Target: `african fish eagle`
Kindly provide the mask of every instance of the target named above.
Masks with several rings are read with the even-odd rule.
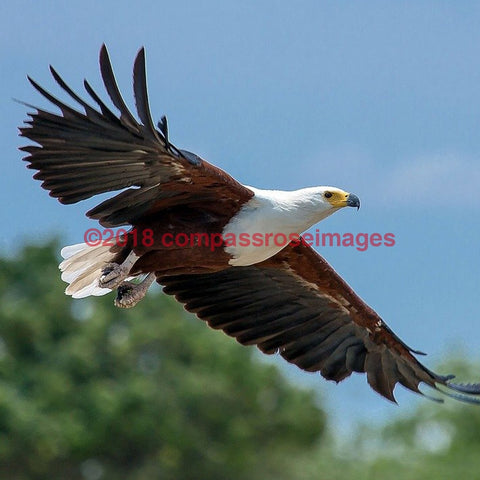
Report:
[[[320,255],[303,241],[292,241],[287,244],[226,244],[225,235],[281,233],[288,237],[298,235],[343,207],[360,207],[357,196],[334,187],[322,186],[292,191],[263,190],[242,185],[225,172],[194,154],[177,148],[170,141],[165,117],[155,126],[150,113],[147,91],[144,48],[139,51],[134,64],[133,88],[139,122],[128,109],[117,86],[107,49],[103,46],[100,52],[100,70],[106,90],[119,115],[113,112],[85,80],[84,87],[97,106],[89,105],[69,87],[51,66],[51,72],[56,82],[84,111],[76,110],[57,99],[28,77],[34,88],[60,110],[60,114],[27,105],[35,110],[19,133],[37,144],[21,147],[28,155],[25,160],[46,189],[63,204],[72,204],[105,192],[122,191],[89,211],[86,215],[106,227],[128,226],[132,229],[122,236],[122,244],[91,246],[82,243],[62,249],[62,279],[69,283],[65,293],[77,298],[117,291],[115,304],[121,308],[136,305],[155,279],[170,294],[214,329],[221,329],[244,345],[255,345],[266,354],[277,353],[303,370],[320,373],[324,378],[338,382],[355,372],[365,372],[371,388],[393,402],[396,383],[419,394],[421,383],[464,402],[480,403],[480,384],[451,383],[452,375],[444,376],[432,372],[418,361],[413,350],[400,340],[377,314],[361,299]],[[181,245],[159,241],[168,233],[217,235],[222,240],[213,248],[205,242]],[[134,236],[148,231],[150,242],[135,242]]]

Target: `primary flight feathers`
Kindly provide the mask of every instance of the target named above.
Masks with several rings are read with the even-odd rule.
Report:
[[[19,132],[37,144],[24,147],[28,167],[38,171],[33,177],[42,181],[42,186],[62,203],[71,204],[105,192],[121,191],[86,213],[106,227],[129,225],[133,230],[122,236],[122,244],[92,247],[80,245],[63,249],[62,278],[69,283],[66,293],[79,298],[89,295],[101,295],[117,289],[116,306],[131,307],[140,300],[154,280],[210,326],[223,331],[245,345],[255,345],[266,354],[278,353],[288,361],[307,371],[319,372],[327,379],[339,382],[354,372],[365,372],[371,388],[394,402],[394,388],[398,383],[420,394],[420,383],[462,401],[480,404],[480,384],[454,384],[451,376],[438,375],[417,361],[414,351],[398,338],[375,312],[359,298],[347,284],[319,254],[301,241],[283,245],[263,244],[259,246],[222,243],[214,248],[204,244],[166,245],[159,240],[166,233],[202,233],[213,235],[269,234],[299,235],[313,225],[344,207],[360,207],[358,197],[335,187],[321,186],[286,192],[244,186],[223,171],[190,152],[176,148],[169,140],[167,122],[164,116],[156,127],[151,116],[147,92],[144,48],[140,50],[134,63],[134,95],[139,121],[128,109],[117,86],[107,49],[103,46],[100,53],[100,69],[107,93],[120,115],[113,112],[85,80],[84,87],[96,106],[89,104],[72,91],[52,67],[51,72],[56,82],[83,111],[73,109],[53,96],[29,78],[35,89],[61,110],[59,114],[36,108]],[[148,245],[134,241],[134,235],[152,231],[152,243]],[[132,278],[144,279],[140,283],[132,282]]]

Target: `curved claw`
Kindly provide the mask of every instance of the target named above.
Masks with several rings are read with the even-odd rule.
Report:
[[[141,283],[127,282],[123,282],[117,289],[117,296],[114,302],[115,306],[122,308],[130,308],[135,306],[146,294],[151,284],[155,281],[156,277],[154,273],[149,273],[145,279]]]

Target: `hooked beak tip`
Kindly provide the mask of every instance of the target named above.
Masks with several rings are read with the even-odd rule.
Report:
[[[347,206],[352,207],[356,207],[358,212],[360,206],[360,201],[358,197],[354,194],[349,194],[347,201]]]

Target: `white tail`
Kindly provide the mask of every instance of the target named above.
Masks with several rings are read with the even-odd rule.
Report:
[[[102,270],[106,264],[112,261],[115,256],[110,250],[111,247],[102,245],[96,246],[90,246],[84,243],[64,247],[61,251],[61,254],[64,259],[59,266],[62,273],[61,279],[69,284],[65,291],[66,295],[70,295],[74,298],[83,298],[91,295],[96,296],[104,295],[112,291],[107,288],[103,288],[99,287],[98,282],[102,274]]]

